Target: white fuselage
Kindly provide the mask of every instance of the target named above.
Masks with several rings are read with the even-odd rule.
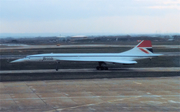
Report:
[[[33,55],[29,55],[24,58],[13,61],[16,62],[26,62],[35,61],[44,62],[48,61],[46,62],[59,61],[93,61],[102,62],[100,61],[106,62],[106,60],[110,60],[108,61],[115,60],[136,60],[150,58],[156,55],[154,54],[151,55],[147,54],[149,55],[142,54],[144,55],[140,54],[142,55],[134,54],[136,55],[131,54],[117,53],[68,53],[70,54],[66,53],[65,54],[61,53],[55,53],[57,54],[52,53],[50,54],[41,54]]]

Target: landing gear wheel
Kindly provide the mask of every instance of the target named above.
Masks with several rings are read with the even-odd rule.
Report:
[[[97,65],[96,70],[108,70],[108,67],[98,66]]]
[[[100,70],[101,67],[97,66],[96,69],[99,70]]]
[[[57,62],[56,69],[57,72],[59,68],[59,62]]]
[[[108,67],[104,67],[106,71],[107,69],[108,71]]]
[[[99,66],[96,67],[97,70],[108,70],[108,66],[107,68],[106,63],[102,62],[99,62]]]
[[[104,67],[100,67],[100,70],[105,70]]]

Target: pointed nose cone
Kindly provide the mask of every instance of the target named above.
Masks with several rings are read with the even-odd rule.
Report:
[[[13,61],[9,62],[11,63],[15,63],[24,62],[27,60],[23,59],[18,59]]]

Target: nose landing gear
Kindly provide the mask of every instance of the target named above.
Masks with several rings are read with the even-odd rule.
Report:
[[[59,67],[59,63],[61,63],[57,61],[56,64],[56,71],[58,71]]]

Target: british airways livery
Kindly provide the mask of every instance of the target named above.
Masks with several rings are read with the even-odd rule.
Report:
[[[37,61],[40,62],[46,62],[48,61],[57,62],[56,72],[57,70],[58,72],[58,63],[60,63],[60,61],[86,61],[97,62],[100,64],[95,68],[98,70],[108,70],[108,67],[106,66],[108,63],[119,64],[127,64],[125,65],[131,64],[135,64],[137,63],[136,60],[145,59],[155,57],[162,55],[163,54],[154,54],[153,52],[152,45],[150,40],[143,40],[137,45],[133,48],[127,51],[120,53],[57,53],[43,54],[29,55],[24,58],[15,60],[10,63],[25,62]]]

